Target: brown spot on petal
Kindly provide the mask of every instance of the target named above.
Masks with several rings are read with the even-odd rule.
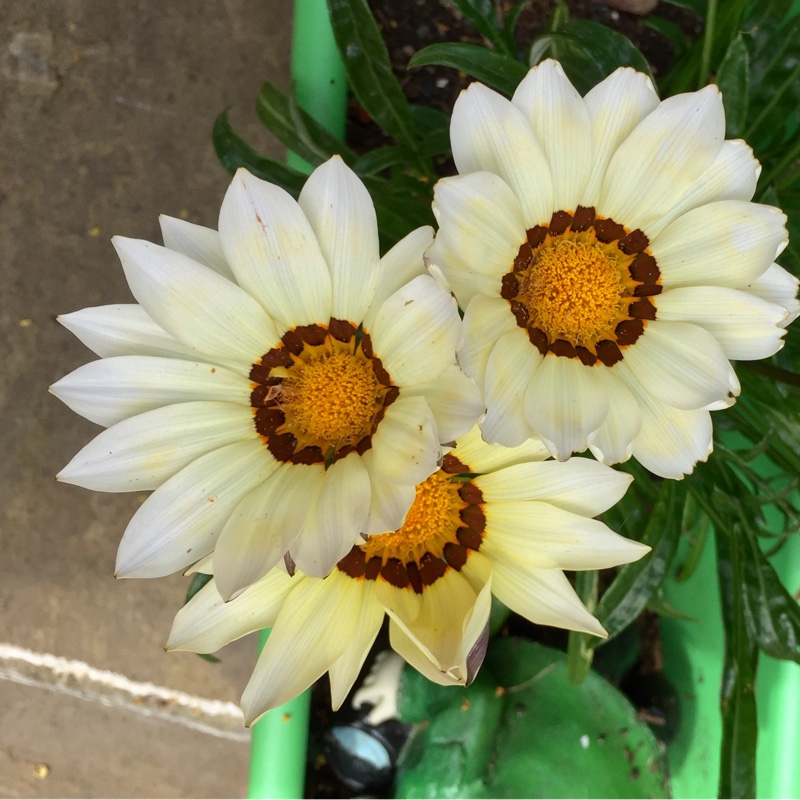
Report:
[[[597,238],[600,242],[609,243],[621,239],[626,233],[624,226],[616,222],[612,218],[595,220],[594,227]]]
[[[380,574],[382,578],[392,585],[398,588],[406,588],[409,584],[408,574],[404,565],[398,558],[389,558],[380,570]]]
[[[483,496],[481,490],[474,484],[470,481],[465,483],[459,488],[458,493],[461,499],[468,504],[479,504],[483,502]]]
[[[548,228],[546,226],[538,225],[526,231],[527,241],[531,248],[534,249],[544,242],[548,232]]]
[[[511,300],[510,305],[511,311],[519,327],[526,328],[529,317],[529,310],[525,305],[515,300]]]
[[[423,590],[423,584],[418,565],[412,561],[405,564],[409,582],[416,594],[422,594]]]
[[[364,551],[355,545],[346,556],[338,562],[337,567],[351,578],[360,578],[364,576],[366,572],[366,560]]]
[[[444,546],[443,552],[444,557],[448,564],[457,570],[461,569],[467,561],[468,553],[468,549],[460,544],[449,542]]]
[[[516,297],[519,290],[519,285],[516,276],[512,273],[507,273],[502,277],[501,284],[501,297],[507,300],[511,300]]]
[[[518,271],[525,269],[529,265],[532,258],[532,251],[530,245],[526,242],[521,246],[517,256],[515,256],[513,270]]]
[[[567,341],[562,339],[558,339],[549,345],[549,351],[557,356],[573,358],[577,358],[577,352],[574,345]]]
[[[563,234],[569,229],[573,219],[571,214],[563,210],[556,212],[552,215],[548,230],[548,233],[552,236],[557,236]]]
[[[483,539],[482,533],[470,528],[463,527],[458,529],[457,534],[457,539],[463,546],[476,551],[480,549]]]
[[[467,465],[460,461],[457,457],[450,453],[444,455],[442,469],[449,474],[456,474],[469,473],[470,471]]]
[[[649,299],[645,298],[630,303],[628,314],[633,318],[645,320],[656,320],[656,308]]]
[[[461,510],[460,517],[467,527],[479,532],[483,532],[485,528],[485,516],[480,506],[476,505],[471,505]]]
[[[632,345],[644,331],[644,325],[642,321],[638,319],[623,320],[616,326],[615,333],[616,339],[618,344],[624,346]]]
[[[619,242],[618,246],[626,255],[630,255],[644,251],[649,246],[649,240],[645,233],[639,229],[635,229],[623,237]]]
[[[331,318],[329,324],[328,329],[332,337],[342,342],[349,342],[354,336],[356,332],[356,328],[348,321]]]
[[[571,227],[572,232],[583,232],[589,229],[593,224],[595,220],[595,209],[592,207],[586,207],[578,206],[574,215]]]
[[[578,357],[585,366],[592,366],[596,363],[598,359],[596,355],[586,348],[578,345],[575,349]]]
[[[369,580],[375,580],[381,571],[382,563],[382,558],[375,556],[367,561],[365,572],[365,577]]]
[[[532,345],[537,348],[542,355],[546,355],[548,348],[548,340],[546,334],[538,328],[528,328],[528,336]]]
[[[597,356],[601,363],[608,367],[612,366],[623,359],[622,353],[616,342],[609,340],[603,340],[597,343],[596,348]]]
[[[640,283],[653,284],[657,282],[660,276],[660,272],[654,257],[648,253],[639,253],[629,267],[629,271],[632,278]]]
[[[425,553],[421,558],[419,562],[419,569],[421,581],[423,586],[427,586],[431,585],[446,574],[448,567],[444,562],[430,553]]]

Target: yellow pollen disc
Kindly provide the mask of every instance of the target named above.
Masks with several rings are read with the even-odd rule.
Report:
[[[359,354],[338,349],[308,361],[297,361],[287,371],[289,375],[283,380],[280,404],[286,418],[286,429],[304,438],[314,439],[333,447],[356,444],[365,436],[370,435],[375,417],[382,404],[382,387],[375,375],[371,362]]]
[[[426,551],[440,556],[446,543],[457,541],[456,532],[461,523],[458,511],[466,505],[458,495],[459,484],[453,482],[447,473],[438,471],[416,487],[416,497],[408,512],[403,526],[398,531],[369,537],[365,544],[366,560],[379,556],[385,562],[391,558],[397,558],[404,562],[417,561]]]
[[[564,339],[578,346],[593,343],[618,320],[625,304],[623,297],[624,286],[617,259],[607,254],[600,243],[561,239],[536,251],[533,262],[523,273],[518,298],[529,310],[532,324],[541,329],[551,340]]]

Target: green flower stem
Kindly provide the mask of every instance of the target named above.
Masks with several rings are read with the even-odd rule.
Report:
[[[333,36],[325,0],[295,0],[291,66],[291,72],[297,103],[319,122],[340,138],[344,137],[346,113],[347,81]],[[309,690],[290,702],[266,714],[253,728],[248,794],[248,798],[304,798],[310,695]],[[312,167],[292,152],[287,154],[288,166],[309,173]],[[259,651],[267,640],[270,631],[261,631]]]
[[[716,23],[717,0],[708,0],[700,68],[698,88],[705,86],[709,78],[712,52]]]

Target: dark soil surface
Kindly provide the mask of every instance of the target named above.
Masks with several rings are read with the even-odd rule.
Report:
[[[367,0],[382,32],[395,73],[410,101],[435,108],[449,114],[458,95],[472,80],[469,76],[447,67],[429,66],[408,70],[407,65],[414,53],[431,44],[456,41],[478,44],[486,44],[481,35],[447,0]],[[613,9],[595,0],[566,0],[570,10],[570,18],[587,19],[607,25],[628,37],[646,57],[656,79],[667,71],[673,60],[673,46],[669,39],[642,23],[642,17]],[[544,31],[549,16],[557,4],[557,0],[531,0],[517,21],[516,38],[520,58],[524,58],[533,40]],[[361,152],[389,143],[386,138],[357,105],[353,103],[350,110],[347,141]],[[692,39],[701,30],[701,22],[692,12],[662,1],[651,14],[675,23]],[[508,0],[495,0],[504,13],[512,6]]]

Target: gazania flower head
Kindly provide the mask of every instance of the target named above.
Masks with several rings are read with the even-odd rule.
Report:
[[[364,186],[337,156],[311,174],[297,202],[282,190],[239,170],[228,190],[220,213],[219,232],[162,217],[165,246],[118,237],[113,240],[137,304],[90,308],[61,317],[61,322],[102,358],[75,371],[51,387],[53,392],[81,415],[109,427],[77,454],[58,478],[101,492],[155,490],[132,518],[118,551],[117,574],[126,577],[157,577],[186,567],[214,550],[218,588],[226,598],[264,576],[288,552],[305,574],[323,576],[350,550],[359,535],[399,526],[414,498],[415,486],[438,468],[441,441],[450,441],[470,428],[483,408],[476,389],[454,363],[460,325],[454,299],[426,274],[421,254],[433,239],[429,227],[415,230],[380,259],[374,207]]]
[[[741,388],[729,360],[763,359],[780,349],[785,326],[798,314],[797,281],[773,261],[786,244],[785,216],[776,208],[751,202],[761,167],[742,140],[724,141],[725,119],[719,90],[712,86],[660,102],[648,78],[628,68],[619,69],[581,98],[556,61],[547,61],[532,69],[509,101],[481,84],[472,84],[456,102],[450,138],[459,176],[440,181],[435,190],[435,211],[440,227],[426,260],[445,277],[465,311],[465,341],[459,355],[460,364],[482,389],[487,411],[481,430],[488,441],[514,446],[533,434],[541,436],[552,454],[562,459],[589,447],[598,459],[611,464],[634,457],[656,474],[679,479],[712,451],[711,411],[732,405]]]
[[[469,684],[482,663],[487,641],[491,594],[531,621],[605,636],[604,629],[582,604],[562,571],[604,568],[637,560],[650,548],[619,536],[593,517],[610,507],[624,494],[631,477],[588,459],[542,462],[548,451],[534,439],[512,449],[484,443],[476,426],[444,458],[443,467],[416,486],[416,498],[401,528],[357,543],[324,580],[278,567],[227,604],[223,600],[213,579],[177,614],[167,649],[209,653],[253,630],[274,626],[241,701],[248,724],[273,707],[288,701],[328,671],[334,708],[340,707],[351,687],[387,614],[392,647],[420,672],[439,684]],[[205,573],[217,567],[205,564]]]

